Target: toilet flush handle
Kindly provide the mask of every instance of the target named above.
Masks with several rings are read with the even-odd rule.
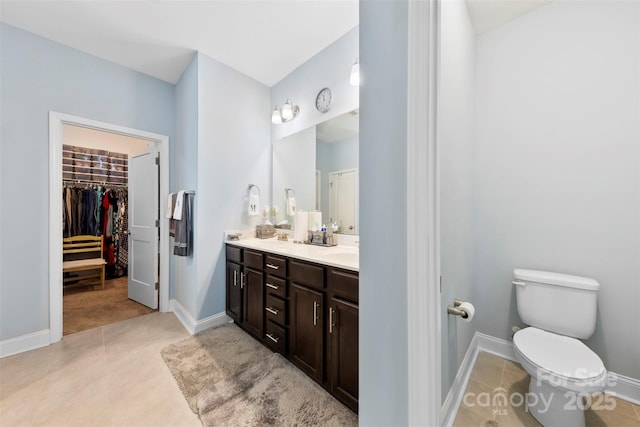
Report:
[[[522,281],[518,280],[514,280],[513,279],[512,284],[519,286],[526,286],[526,283]]]

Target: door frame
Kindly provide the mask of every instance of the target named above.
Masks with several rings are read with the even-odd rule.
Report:
[[[437,129],[438,75],[440,24],[440,0],[408,1],[407,147],[407,296],[408,386],[408,425],[442,425],[441,403],[441,299],[439,279],[440,275],[440,229],[439,210],[440,200]]]
[[[160,256],[160,290],[159,312],[169,312],[169,254],[168,221],[166,217],[166,203],[161,202],[167,199],[169,192],[169,136],[162,135],[109,123],[52,111],[49,111],[49,256],[50,342],[54,343],[62,340],[63,324],[62,247],[63,238],[62,227],[62,161],[63,125],[66,124],[148,140],[159,144],[160,160],[160,198],[159,202],[160,214],[160,240],[159,244]]]

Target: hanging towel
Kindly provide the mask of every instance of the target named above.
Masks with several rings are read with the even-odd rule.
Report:
[[[167,217],[172,219],[170,219],[169,224],[170,222],[169,229],[169,236],[174,237],[175,237],[176,221],[173,217],[173,214],[175,207],[177,197],[177,193],[171,193],[169,197],[170,197],[170,201],[171,207],[167,212]]]
[[[173,213],[175,205],[176,195],[176,193],[169,193],[167,201],[167,205],[166,218],[170,218],[169,219],[173,218]]]
[[[296,212],[296,201],[295,197],[289,197],[288,199],[287,197],[286,211],[288,216],[294,216]]]
[[[184,194],[185,192],[186,191],[182,190],[178,192],[176,199],[175,207],[173,213],[173,219],[177,220],[181,220],[182,218],[183,210]]]
[[[254,194],[255,195],[249,195],[248,210],[248,215],[251,216],[257,216],[258,214],[259,200],[259,196]]]
[[[177,207],[179,203],[181,207],[180,220],[176,220],[176,226],[174,244],[174,255],[183,256],[190,256],[192,253],[193,240],[192,233],[192,216],[189,195],[185,194],[184,191],[179,191],[176,206]]]

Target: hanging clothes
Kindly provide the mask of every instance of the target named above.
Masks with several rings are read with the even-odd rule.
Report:
[[[118,199],[119,201],[119,210],[118,208],[119,216],[118,237],[117,250],[117,269],[120,275],[127,275],[128,265],[128,196],[126,191],[122,191],[119,195]]]
[[[127,274],[128,260],[128,236],[126,232],[128,228],[128,197],[126,188],[110,189],[101,186],[93,187],[81,187],[76,184],[64,184],[62,195],[62,217],[63,237],[69,237],[80,235],[87,235],[104,236],[104,256],[107,263],[106,274],[117,277]]]

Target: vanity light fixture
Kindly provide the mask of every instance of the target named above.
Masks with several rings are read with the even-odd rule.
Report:
[[[358,58],[357,57],[351,69],[350,78],[350,84],[353,86],[358,86],[360,85],[359,64]]]
[[[272,114],[272,123],[274,124],[278,124],[282,123],[282,115],[280,106],[276,106],[273,111]]]
[[[294,119],[299,113],[299,107],[292,102],[290,98],[285,103],[282,108],[279,106],[274,107],[272,114],[272,124],[280,124]]]

